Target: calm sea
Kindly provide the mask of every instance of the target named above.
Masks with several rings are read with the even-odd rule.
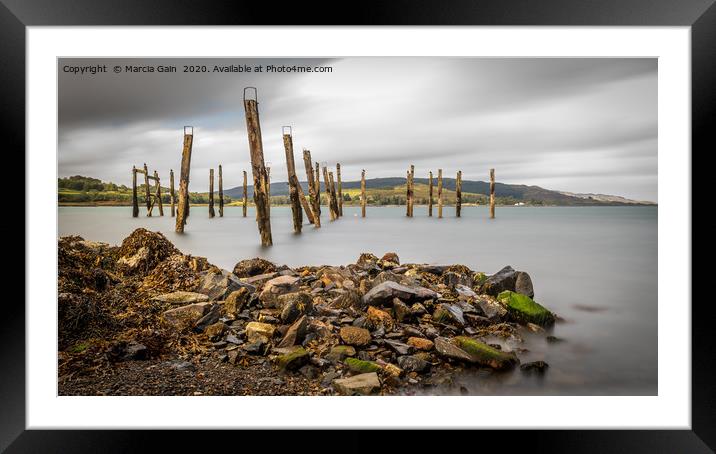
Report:
[[[443,219],[427,217],[427,207],[416,206],[414,218],[405,218],[405,207],[368,207],[366,218],[359,218],[360,208],[344,207],[344,217],[335,222],[328,222],[328,209],[324,207],[320,231],[306,224],[302,235],[293,235],[290,207],[273,207],[271,211],[274,247],[261,249],[253,210],[243,219],[240,207],[225,207],[225,216],[208,219],[208,207],[192,207],[184,235],[174,234],[174,220],[166,209],[164,217],[131,217],[131,207],[59,207],[59,235],[80,235],[86,239],[118,244],[137,227],[161,232],[183,252],[208,258],[210,262],[229,270],[241,259],[259,256],[289,266],[325,264],[338,265],[355,262],[361,252],[372,252],[379,256],[388,251],[397,252],[402,262],[441,264],[462,264],[490,274],[507,265],[530,274],[534,284],[536,300],[566,320],[556,325],[552,334],[563,340],[556,343],[547,343],[543,335],[527,337],[524,347],[530,351],[520,355],[521,361],[544,360],[551,366],[543,376],[528,375],[518,371],[491,378],[472,372],[461,375],[454,386],[439,387],[438,393],[459,394],[461,386],[472,394],[656,395],[657,391],[657,230],[658,207],[497,207],[497,219],[489,220],[486,207],[462,207],[462,218],[454,218],[454,208],[446,207]]]

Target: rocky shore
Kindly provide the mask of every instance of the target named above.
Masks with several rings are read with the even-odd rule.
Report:
[[[521,373],[545,373],[548,366],[544,361],[520,363],[524,332],[540,333],[546,337],[557,316],[535,301],[530,275],[507,266],[491,276],[461,265],[402,264],[396,253],[387,253],[380,257],[363,252],[354,264],[343,266],[305,266],[292,269],[258,258],[239,261],[232,271],[219,269],[204,258],[182,254],[161,234],[138,228],[118,246],[84,240],[76,236],[61,238],[58,243],[59,271],[58,321],[59,335],[59,394],[64,395],[303,395],[409,394],[446,383],[465,369],[476,368],[487,374],[501,374],[519,367]]]

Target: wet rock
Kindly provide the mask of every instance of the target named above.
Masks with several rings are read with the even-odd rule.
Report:
[[[496,296],[500,293],[507,290],[514,291],[517,277],[517,272],[510,266],[506,266],[495,274],[487,278],[481,289],[482,292],[492,296]]]
[[[200,277],[201,281],[195,290],[196,292],[206,294],[210,300],[224,300],[233,292],[243,287],[247,288],[249,292],[256,291],[254,287],[248,284],[242,282],[233,274],[225,270],[221,270],[217,268],[213,268],[200,273]]]
[[[394,322],[392,318],[388,312],[378,309],[375,307],[371,306],[367,308],[366,319],[366,328],[376,330],[380,329],[382,327],[385,332],[388,332],[392,330],[394,326]]]
[[[435,344],[431,340],[419,337],[411,337],[407,339],[407,344],[419,350],[428,351],[432,350]]]
[[[393,298],[393,311],[396,320],[400,323],[412,321],[411,320],[415,317],[411,311],[410,307],[398,298]]]
[[[351,288],[337,297],[330,303],[330,307],[334,308],[341,309],[353,308],[358,310],[362,310],[365,308],[360,291],[352,289]]]
[[[195,331],[200,333],[204,331],[209,326],[218,322],[221,316],[221,307],[217,304],[213,304],[210,308],[208,312],[195,323],[194,328]]]
[[[369,344],[371,340],[371,336],[370,332],[366,329],[352,326],[343,326],[340,330],[340,336],[343,341],[347,344],[357,346],[364,346]]]
[[[442,337],[437,337],[434,342],[435,348],[441,355],[451,359],[468,362],[472,362],[472,358],[471,355],[452,343],[449,339]]]
[[[521,370],[527,372],[536,372],[541,374],[544,373],[549,366],[546,362],[539,360],[541,361],[536,361],[522,364],[520,367]]]
[[[269,342],[267,338],[263,336],[258,336],[252,341],[243,345],[241,348],[248,353],[254,355],[259,355],[263,356],[268,352],[269,346]]]
[[[481,310],[485,316],[487,318],[492,322],[498,322],[504,319],[507,314],[507,311],[501,304],[494,300],[489,298],[480,297],[474,301]]]
[[[299,286],[300,278],[293,276],[280,276],[266,282],[258,299],[263,303],[264,307],[280,307],[278,299],[279,296],[295,292],[299,290]]]
[[[548,310],[533,300],[528,296],[510,291],[504,291],[498,295],[498,299],[506,308],[509,314],[512,319],[521,323],[533,323],[542,326],[548,326],[553,324],[555,320],[554,315]]]
[[[474,282],[472,276],[469,274],[463,274],[458,272],[452,271],[448,271],[443,274],[441,280],[443,283],[449,287],[455,287],[459,285],[465,287],[471,287]]]
[[[308,324],[307,322],[307,318],[305,315],[301,317],[289,327],[278,346],[280,348],[285,348],[300,344],[303,340],[306,334]]]
[[[386,281],[374,287],[367,293],[363,297],[363,302],[367,305],[375,306],[385,304],[391,302],[394,298],[398,298],[403,301],[415,302],[440,297],[437,293],[429,289],[422,287],[410,287],[390,281]]]
[[[253,258],[240,261],[234,266],[233,274],[240,278],[246,278],[269,273],[276,272],[276,267],[273,263],[261,258]]]
[[[308,362],[309,354],[302,346],[297,346],[290,349],[290,351],[280,355],[275,360],[275,362],[280,369],[285,370],[295,370],[301,367]]]
[[[458,306],[444,303],[437,306],[433,314],[433,320],[440,323],[449,324],[457,323],[459,326],[463,326],[465,323],[463,312]]]
[[[226,336],[225,341],[232,344],[239,345],[244,342],[238,338],[238,337],[232,334],[230,334]]]
[[[248,342],[253,342],[257,340],[262,338],[268,340],[270,340],[273,336],[275,328],[274,326],[269,324],[258,322],[251,322],[246,325],[246,334]]]
[[[411,286],[418,286],[417,282],[411,277],[395,273],[393,269],[393,271],[386,270],[379,273],[371,282],[371,287],[375,287],[385,282],[394,282],[402,285]]]
[[[207,295],[200,293],[184,291],[175,291],[177,292],[168,293],[156,296],[152,298],[152,301],[177,305],[187,305],[197,303],[206,302],[210,299]]]
[[[479,315],[473,314],[465,314],[465,318],[468,323],[472,326],[480,327],[489,326],[492,322],[487,318]]]
[[[227,354],[227,361],[231,364],[236,364],[236,363],[239,358],[239,350],[235,349],[234,350],[230,350]]]
[[[525,295],[531,298],[534,298],[534,291],[532,282],[530,277],[528,273],[521,271],[519,271],[516,278],[514,291],[521,294]]]
[[[339,394],[346,395],[370,395],[380,390],[381,384],[376,372],[371,372],[347,378],[333,380],[333,387]]]
[[[290,293],[292,294],[282,295],[278,297],[279,304],[282,308],[280,316],[283,323],[292,323],[300,317],[306,314],[310,314],[313,309],[312,299],[307,293]]]
[[[408,372],[422,372],[430,367],[430,363],[416,356],[412,355],[406,355],[398,357],[398,363],[399,367]]]
[[[324,357],[331,362],[338,362],[343,361],[347,357],[351,357],[356,355],[356,351],[354,347],[347,345],[338,345],[331,348],[330,352]]]
[[[423,304],[419,303],[414,303],[410,308],[411,313],[415,316],[418,317],[427,314],[427,310]]]
[[[389,363],[382,362],[380,365],[383,373],[387,376],[395,378],[400,378],[403,374],[403,369],[393,364]],[[399,385],[399,383],[396,384]]]
[[[241,289],[231,292],[225,300],[224,307],[226,314],[233,318],[242,311],[249,301],[251,295],[248,289],[243,286]]]
[[[356,263],[357,266],[363,269],[370,269],[376,267],[379,260],[378,257],[371,253],[361,253]]]
[[[385,254],[384,254],[380,261],[393,263],[396,265],[400,265],[400,263],[399,256],[394,252],[389,252]]]
[[[345,365],[353,372],[362,373],[377,372],[381,370],[381,366],[376,363],[372,361],[366,361],[355,358],[349,357],[344,360]]]
[[[491,347],[484,343],[468,337],[463,336],[459,336],[453,339],[453,343],[471,356],[470,362],[491,367],[498,370],[513,368],[518,362],[517,358],[511,354],[505,353]]]
[[[178,329],[184,329],[194,325],[194,323],[207,313],[211,306],[211,303],[205,302],[201,303],[195,303],[171,309],[164,312],[163,315],[164,320],[171,324]]]
[[[475,298],[477,297],[477,293],[473,291],[470,287],[466,286],[467,285],[457,284],[459,285],[455,285],[455,289],[458,294],[459,298],[470,299]]]
[[[228,328],[223,322],[217,322],[205,327],[207,328],[203,331],[210,340],[216,340],[222,337]]]
[[[545,338],[545,340],[549,343],[556,343],[563,342],[564,340],[564,339],[557,337],[553,335],[550,335]]]
[[[399,355],[406,355],[412,353],[413,347],[409,345],[395,340],[385,339],[384,341],[386,345],[396,352]]]

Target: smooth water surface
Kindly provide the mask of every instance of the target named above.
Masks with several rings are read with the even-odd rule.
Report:
[[[551,366],[542,377],[516,371],[489,378],[472,372],[459,377],[457,386],[441,389],[439,393],[459,393],[460,384],[473,394],[655,395],[657,391],[657,207],[497,207],[497,219],[488,219],[487,207],[462,207],[462,218],[454,218],[454,208],[446,207],[443,219],[427,217],[427,207],[416,205],[414,218],[405,218],[405,207],[368,207],[366,218],[360,218],[359,207],[344,207],[344,218],[329,223],[327,207],[323,209],[321,230],[306,224],[301,235],[293,235],[290,207],[271,207],[274,247],[261,249],[253,209],[243,219],[241,207],[225,207],[225,216],[208,219],[208,207],[194,206],[183,236],[174,232],[174,221],[166,208],[164,217],[131,217],[131,207],[59,207],[59,236],[80,235],[86,239],[118,244],[136,228],[142,227],[161,232],[183,252],[208,258],[210,262],[229,270],[241,259],[260,256],[277,263],[291,266],[324,264],[341,265],[355,262],[361,252],[372,252],[379,256],[388,251],[396,251],[403,263],[464,264],[473,269],[491,274],[506,265],[529,272],[534,283],[535,299],[566,320],[556,325],[552,334],[564,341],[548,344],[543,335],[525,335],[528,352],[520,355],[521,361],[544,360]]]

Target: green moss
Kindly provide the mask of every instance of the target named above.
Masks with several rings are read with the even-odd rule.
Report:
[[[478,272],[474,274],[473,278],[475,283],[475,287],[479,287],[483,285],[487,279],[487,275],[483,272]]]
[[[366,361],[354,358],[346,358],[344,362],[352,372],[364,373],[377,372],[381,370],[381,367],[376,363],[372,361]]]
[[[282,369],[295,369],[301,366],[308,359],[309,353],[302,347],[298,347],[289,353],[279,356],[276,360],[276,364]]]
[[[510,291],[504,291],[499,294],[497,298],[507,309],[510,315],[519,322],[528,323],[534,323],[542,326],[551,325],[554,321],[554,315],[548,310],[527,296]]]
[[[72,353],[80,353],[87,349],[89,347],[89,343],[84,342],[74,345],[68,350]]]
[[[453,339],[453,343],[471,356],[474,362],[492,367],[496,369],[503,369],[513,367],[517,362],[516,357],[511,354],[505,353],[477,340],[464,336],[458,336]]]

